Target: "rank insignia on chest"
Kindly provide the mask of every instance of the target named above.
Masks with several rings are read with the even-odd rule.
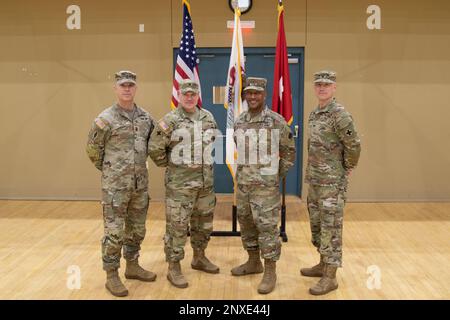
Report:
[[[352,130],[347,130],[346,133],[346,135],[351,136],[353,132]]]
[[[264,122],[263,126],[266,127],[272,127],[273,125],[273,120],[269,118],[267,120],[267,117],[264,121]]]

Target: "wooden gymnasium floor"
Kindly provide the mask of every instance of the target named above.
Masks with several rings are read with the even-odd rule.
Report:
[[[189,282],[188,289],[175,289],[166,279],[166,265],[163,252],[164,214],[162,202],[151,202],[147,224],[147,235],[144,241],[140,260],[144,266],[157,273],[157,282],[149,283],[123,279],[130,292],[129,299],[450,299],[450,203],[347,203],[344,218],[344,268],[338,271],[339,290],[322,297],[314,297],[308,294],[308,288],[318,280],[299,276],[299,266],[309,266],[316,262],[318,257],[310,242],[309,225],[305,204],[296,198],[288,198],[287,233],[290,241],[283,243],[281,260],[277,264],[278,281],[275,291],[268,295],[260,295],[255,291],[262,275],[255,275],[237,278],[230,275],[230,269],[246,259],[239,237],[212,237],[207,252],[209,257],[222,268],[220,274],[212,275],[190,269],[192,253],[189,242],[186,247],[186,258],[182,262],[182,268]],[[100,202],[88,201],[18,201],[2,200],[0,206],[0,299],[114,299],[104,288],[105,275],[101,268],[100,241],[103,233]],[[215,230],[230,230],[230,199],[222,196],[216,209]],[[71,266],[78,266],[81,273],[81,289],[69,289],[67,285],[73,277]],[[371,270],[378,270],[381,276],[378,289],[373,287],[378,283],[371,281],[375,273],[370,274]]]

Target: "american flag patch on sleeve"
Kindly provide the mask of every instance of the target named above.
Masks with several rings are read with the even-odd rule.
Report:
[[[160,127],[163,131],[167,131],[169,128],[169,126],[163,121],[165,120],[160,120],[158,123]]]
[[[103,119],[97,118],[95,120],[96,125],[101,129],[102,129],[107,125],[101,120]]]

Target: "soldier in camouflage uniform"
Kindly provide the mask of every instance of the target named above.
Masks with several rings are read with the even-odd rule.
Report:
[[[166,167],[165,177],[166,195],[166,232],[164,238],[166,260],[169,264],[167,278],[175,287],[186,288],[188,283],[181,271],[180,261],[185,257],[184,251],[189,225],[193,257],[191,268],[209,273],[219,273],[219,268],[208,260],[205,253],[213,228],[213,215],[216,202],[213,184],[213,177],[212,144],[215,138],[217,126],[216,122],[211,113],[197,106],[199,95],[199,84],[191,80],[184,80],[180,82],[178,96],[180,103],[178,107],[164,116],[158,123],[151,137],[148,148],[150,156],[157,166]]]
[[[115,296],[126,296],[128,291],[121,281],[117,271],[120,266],[121,251],[123,246],[123,255],[127,262],[125,274],[126,279],[137,279],[143,281],[152,281],[156,280],[156,274],[143,269],[138,263],[139,251],[146,232],[145,224],[149,202],[148,188],[147,153],[147,147],[149,138],[154,126],[153,120],[149,113],[137,106],[134,102],[134,98],[136,91],[136,75],[129,71],[121,71],[115,74],[116,82],[114,88],[119,102],[104,110],[95,120],[90,131],[86,150],[89,157],[97,169],[102,172],[102,198],[104,225],[104,236],[102,240],[102,252],[103,268],[107,274],[106,288]]]
[[[305,182],[309,184],[309,188],[307,201],[312,235],[312,242],[320,254],[320,262],[311,268],[301,268],[301,275],[312,277],[321,277],[320,281],[309,291],[314,295],[321,295],[337,289],[336,270],[342,263],[342,243],[343,211],[345,203],[345,196],[348,179],[351,170],[355,168],[358,162],[360,154],[360,140],[354,125],[352,117],[334,97],[336,89],[336,74],[332,71],[321,71],[314,74],[314,81],[315,93],[319,101],[318,107],[312,111],[309,118],[308,159]]]
[[[248,111],[243,112],[236,121],[234,125],[234,136],[237,147],[238,156],[236,177],[237,185],[237,213],[240,227],[243,246],[249,257],[247,262],[232,269],[232,275],[239,276],[265,272],[258,288],[258,292],[262,294],[270,293],[275,288],[276,280],[276,261],[280,259],[281,245],[278,228],[280,205],[279,180],[286,175],[289,169],[293,166],[295,159],[295,143],[290,128],[282,116],[268,108],[265,104],[267,79],[248,77],[245,84],[244,97],[248,105]],[[264,270],[259,256],[264,258],[265,265]],[[251,160],[257,154],[259,158]]]

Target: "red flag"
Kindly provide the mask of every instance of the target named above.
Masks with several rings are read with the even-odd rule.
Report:
[[[278,7],[278,32],[276,50],[275,63],[274,78],[272,102],[272,110],[280,114],[284,117],[288,124],[291,124],[293,119],[292,106],[291,83],[290,81],[289,70],[287,48],[284,26],[284,8],[282,2],[279,0]]]

